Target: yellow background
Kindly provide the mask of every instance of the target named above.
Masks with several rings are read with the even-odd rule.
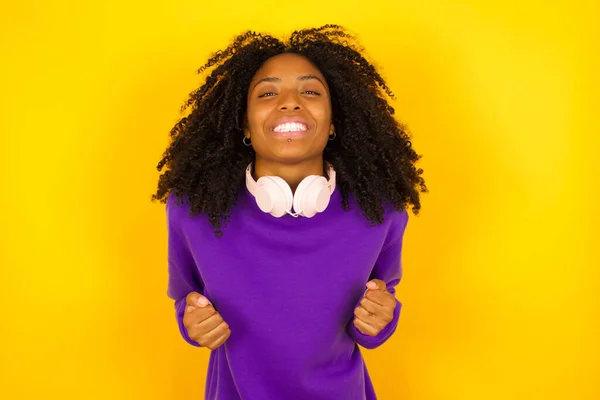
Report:
[[[208,351],[189,346],[179,337],[170,300],[166,296],[166,241],[164,205],[149,202],[158,178],[155,166],[168,142],[168,134],[188,93],[201,83],[195,71],[209,56],[246,28],[281,35],[300,28],[338,22],[355,31],[399,98],[393,105],[411,130],[430,191],[423,199],[422,215],[410,219],[403,256],[406,273],[397,293],[404,306],[399,331],[384,347],[364,353],[378,393],[383,400],[510,399],[600,399],[598,210],[600,182],[597,100],[600,92],[597,18],[600,8],[596,1],[505,1],[494,6],[489,1],[404,1],[328,3],[321,1],[255,3],[114,1],[92,2],[31,0],[3,4],[0,12],[1,180],[0,399],[169,399],[202,398]]]

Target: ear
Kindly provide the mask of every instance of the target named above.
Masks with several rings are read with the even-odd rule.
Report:
[[[330,125],[329,135],[332,135],[334,133],[335,129],[335,128],[332,122]]]

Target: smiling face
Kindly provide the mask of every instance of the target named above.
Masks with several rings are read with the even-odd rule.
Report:
[[[269,58],[255,74],[248,89],[247,106],[247,122],[244,128],[244,136],[251,139],[252,145],[256,153],[256,161],[283,164],[292,164],[321,157],[329,136],[333,131],[331,106],[329,88],[321,72],[308,60],[301,55],[286,53]]]

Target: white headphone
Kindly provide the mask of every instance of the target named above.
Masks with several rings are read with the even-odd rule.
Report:
[[[327,207],[329,203],[331,195],[335,189],[335,171],[332,165],[327,162],[329,181],[324,177],[319,175],[310,175],[303,179],[298,186],[294,195],[286,181],[277,176],[264,176],[255,181],[251,174],[252,166],[251,162],[246,169],[246,185],[249,191],[255,198],[257,204],[262,211],[270,214],[278,218],[288,214],[294,217],[303,216],[309,218],[313,217],[317,213],[323,212]],[[293,206],[294,213],[291,211]]]

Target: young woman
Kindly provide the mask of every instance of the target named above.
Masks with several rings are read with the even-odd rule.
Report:
[[[327,25],[320,28],[295,31],[285,43],[273,37],[252,32],[241,34],[229,47],[214,54],[199,72],[214,67],[203,85],[191,94],[183,108],[192,110],[173,127],[171,143],[157,167],[160,172],[166,165],[153,198],[166,203],[168,230],[168,294],[175,302],[176,316],[182,336],[190,344],[211,349],[205,393],[208,400],[376,399],[358,344],[372,350],[385,342],[397,328],[401,304],[395,297],[395,289],[401,278],[401,246],[408,218],[408,205],[416,215],[420,208],[419,192],[427,192],[421,169],[414,167],[420,157],[413,149],[407,131],[393,116],[394,111],[385,98],[394,96],[374,67],[362,56],[352,37],[339,26]]]

